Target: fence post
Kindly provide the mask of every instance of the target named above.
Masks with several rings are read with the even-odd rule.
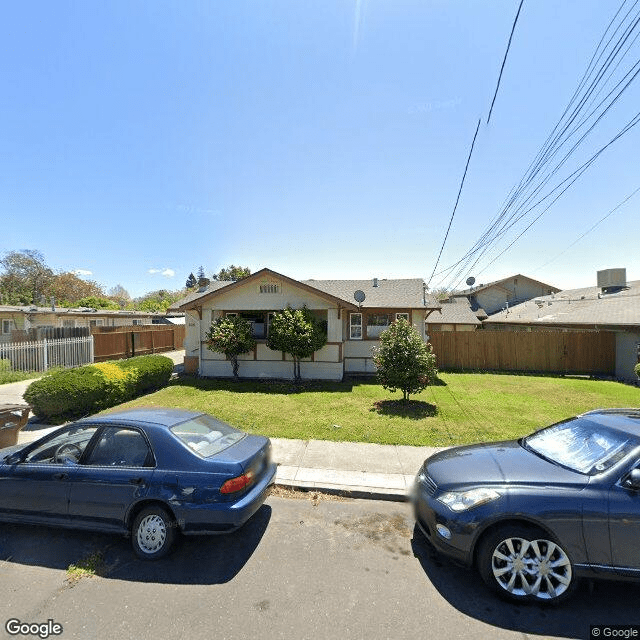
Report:
[[[43,365],[44,369],[45,373],[48,369],[48,349],[47,340],[45,337],[43,340]]]

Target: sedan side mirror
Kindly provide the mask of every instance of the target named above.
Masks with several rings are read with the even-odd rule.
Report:
[[[636,490],[640,490],[640,469],[633,469],[629,474],[626,479],[624,484],[628,488]]]
[[[19,453],[13,453],[5,458],[4,460],[5,464],[9,465],[13,465],[19,462],[20,462],[21,458]]]

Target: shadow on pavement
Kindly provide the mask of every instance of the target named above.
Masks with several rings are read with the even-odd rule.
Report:
[[[272,512],[270,505],[263,505],[256,514],[239,530],[230,534],[218,536],[179,536],[171,554],[157,561],[146,561],[138,559],[134,554],[129,539],[115,535],[107,535],[44,527],[4,524],[0,524],[0,563],[5,562],[64,570],[93,554],[99,553],[104,560],[98,574],[104,578],[138,582],[169,584],[222,584],[230,581],[239,573],[258,547],[270,521]]]
[[[413,531],[412,547],[414,555],[419,561],[429,581],[453,607],[468,616],[499,628],[547,637],[590,638],[590,625],[605,624],[640,624],[640,612],[637,606],[640,595],[640,585],[628,582],[600,581],[582,581],[569,600],[556,606],[542,606],[535,604],[519,605],[503,601],[488,589],[476,571],[459,566],[436,552],[417,527]]]

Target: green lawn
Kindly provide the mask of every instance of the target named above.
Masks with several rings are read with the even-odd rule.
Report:
[[[243,430],[273,437],[437,446],[514,438],[580,412],[601,407],[640,407],[640,389],[614,382],[566,378],[485,374],[440,373],[440,382],[412,399],[407,407],[402,404],[400,393],[391,394],[373,382],[365,381],[338,383],[305,383],[300,391],[292,382],[238,382],[219,380],[202,380],[186,377],[177,380],[158,392],[137,399],[117,408],[140,406],[168,406],[208,412]]]

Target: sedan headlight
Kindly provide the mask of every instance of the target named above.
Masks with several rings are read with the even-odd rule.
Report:
[[[464,491],[453,491],[445,493],[437,499],[452,510],[456,512],[464,511],[498,499],[500,495],[497,491],[487,488],[477,488]]]

